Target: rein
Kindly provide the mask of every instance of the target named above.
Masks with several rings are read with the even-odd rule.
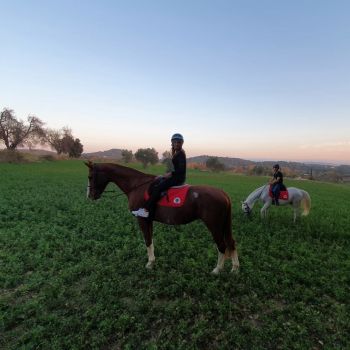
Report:
[[[103,193],[117,193],[116,196],[117,197],[124,195],[126,195],[130,193],[134,190],[140,187],[153,181],[155,180],[153,179],[151,179],[132,188],[129,191],[123,192],[118,193],[116,190],[113,190],[103,191]],[[90,189],[91,188],[90,184],[89,186],[86,186]]]
[[[258,197],[257,196],[257,200],[260,199],[261,196],[264,190],[269,184],[266,184],[261,191]]]
[[[265,189],[269,184],[266,184],[266,186],[265,184],[257,197],[252,200],[253,204],[258,200],[260,199],[262,194]],[[252,209],[250,207],[247,202],[244,202],[245,204],[248,208],[248,213],[250,213]]]

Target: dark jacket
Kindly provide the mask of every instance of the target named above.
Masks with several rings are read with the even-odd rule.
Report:
[[[181,184],[185,182],[186,176],[186,156],[185,152],[182,149],[173,155],[172,162],[174,167],[174,171],[172,171],[172,177],[177,183]]]
[[[282,185],[283,183],[283,175],[281,171],[277,171],[273,176],[274,179],[280,178],[277,183]]]

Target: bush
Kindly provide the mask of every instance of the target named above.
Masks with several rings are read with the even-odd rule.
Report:
[[[45,161],[53,161],[57,159],[53,156],[54,155],[48,154],[44,155],[41,155],[39,158],[40,160]]]
[[[225,165],[219,161],[218,157],[209,157],[206,162],[206,167],[211,170],[215,172],[221,171],[225,169]]]
[[[0,162],[7,163],[21,163],[26,162],[26,160],[23,154],[17,151],[13,150],[4,150],[0,151]]]

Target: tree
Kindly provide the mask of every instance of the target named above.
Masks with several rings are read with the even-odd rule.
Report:
[[[130,150],[124,149],[121,151],[122,159],[125,163],[127,163],[131,162],[131,161],[133,157],[133,152]]]
[[[135,155],[136,160],[137,160],[142,163],[144,168],[146,168],[148,164],[155,164],[159,161],[158,154],[154,148],[147,148],[145,149],[138,149]]]
[[[206,162],[206,167],[211,170],[217,172],[215,171],[219,171],[224,170],[225,167],[224,164],[219,161],[218,157],[209,157]]]
[[[166,167],[166,172],[170,172],[174,170],[173,169],[172,156],[170,151],[164,151],[162,155],[162,165],[163,163]]]
[[[76,157],[76,158],[80,157],[83,151],[83,146],[79,139],[73,137],[71,129],[67,127],[62,127],[64,128],[58,130],[52,129],[46,129],[45,141],[50,145],[50,147],[56,150],[57,154],[67,154],[71,157]]]
[[[13,110],[7,109],[5,108],[0,115],[0,141],[4,142],[5,145],[8,150],[15,150],[18,146],[31,145],[35,144],[42,141],[44,137],[45,133],[43,127],[44,123],[38,118],[34,116],[28,116],[27,120],[27,124],[23,121],[16,118]]]
[[[80,157],[83,151],[83,146],[78,138],[74,139],[70,129],[66,129],[66,132],[61,141],[62,143],[62,153],[68,154],[71,158],[75,157],[76,158]]]
[[[58,130],[52,129],[46,129],[45,138],[45,142],[49,144],[49,146],[57,152],[57,154],[59,154],[63,153],[62,141],[63,135],[63,129]]]
[[[78,138],[75,138],[72,143],[68,153],[69,157],[74,158],[79,158],[83,152],[83,146]]]

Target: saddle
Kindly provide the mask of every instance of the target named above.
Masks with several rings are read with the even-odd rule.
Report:
[[[184,203],[185,202],[190,185],[184,184],[186,185],[176,186],[170,187],[168,190],[161,193],[161,197],[159,201],[158,200],[157,205],[169,207],[181,207]],[[145,191],[144,195],[144,199],[146,200],[150,197],[149,192],[150,191]]]
[[[282,187],[280,191],[279,198],[279,199],[284,200],[288,200],[289,196],[289,194],[287,189],[284,185],[280,186]],[[272,198],[274,198],[272,191],[272,185],[270,185],[269,190],[269,196]]]

